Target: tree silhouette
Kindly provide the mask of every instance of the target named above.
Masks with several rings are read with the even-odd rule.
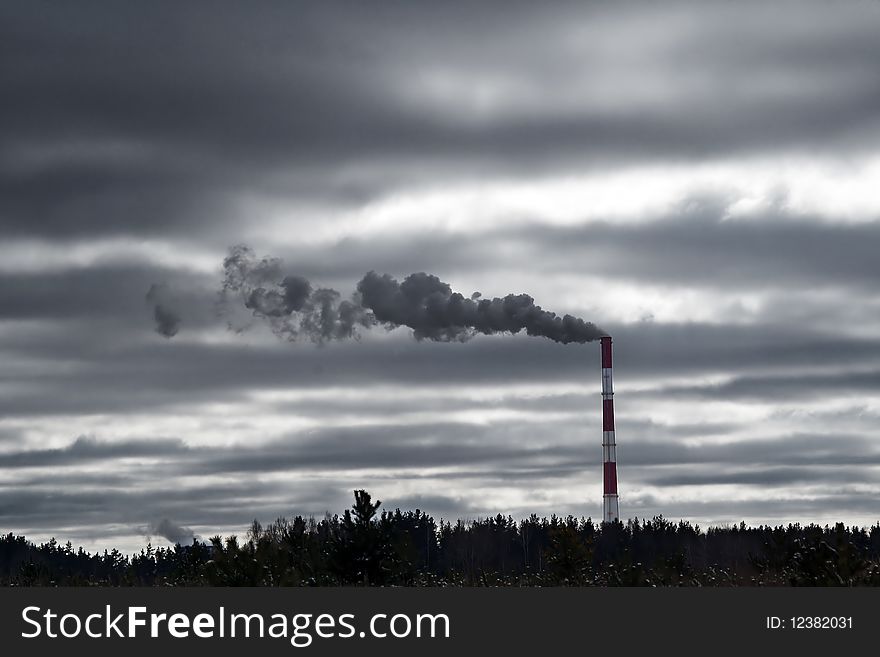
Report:
[[[711,527],[705,530],[684,521],[675,523],[659,516],[648,520],[595,524],[590,519],[530,516],[518,522],[502,514],[474,520],[438,523],[420,510],[379,511],[382,503],[360,488],[354,491],[354,504],[340,516],[279,518],[265,527],[255,519],[243,538],[215,536],[206,542],[157,548],[149,544],[137,554],[127,555],[115,550],[92,554],[54,539],[38,545],[11,533],[0,535],[0,584],[22,586],[339,586],[587,586],[880,586],[880,523],[868,528],[811,525]]]

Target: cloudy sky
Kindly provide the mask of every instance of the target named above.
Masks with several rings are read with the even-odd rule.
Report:
[[[449,520],[496,513],[601,515],[601,433],[598,347],[517,335],[478,336],[465,343],[417,342],[407,328],[361,330],[359,340],[287,343],[240,307],[233,332],[217,304],[223,260],[232,244],[283,259],[283,270],[350,295],[365,272],[432,272],[466,295],[528,293],[546,309],[592,320],[614,336],[621,516],[663,516],[706,523],[875,522],[880,518],[880,39],[880,2],[845,3],[396,3],[2,3],[0,28],[0,529],[99,547],[138,548],[151,538],[242,532],[252,519],[342,510],[361,486],[392,507],[419,508]],[[156,283],[181,322],[174,338],[159,335],[146,293]]]

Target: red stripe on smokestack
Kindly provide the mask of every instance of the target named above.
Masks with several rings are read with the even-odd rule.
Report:
[[[613,399],[605,399],[603,402],[603,431],[615,431],[614,422],[614,416]]]
[[[617,481],[616,462],[606,462],[604,465],[604,493],[617,495]]]
[[[612,368],[612,341],[610,337],[603,337],[601,340],[602,368]]]
[[[602,387],[603,411],[603,522],[614,522],[618,520],[618,504],[615,427],[613,397],[612,352],[612,340],[610,336],[601,338]]]

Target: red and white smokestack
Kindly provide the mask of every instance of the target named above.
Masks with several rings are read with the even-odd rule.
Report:
[[[603,406],[603,479],[604,490],[603,501],[603,522],[615,522],[618,518],[618,501],[616,451],[613,397],[612,354],[612,340],[610,336],[601,337],[602,392]]]

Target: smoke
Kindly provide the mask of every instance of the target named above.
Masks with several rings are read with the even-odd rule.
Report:
[[[163,537],[171,543],[175,545],[179,544],[184,546],[192,544],[194,539],[199,539],[191,529],[179,525],[164,517],[162,520],[148,528],[148,534],[157,535]]]
[[[316,343],[357,337],[357,327],[370,327],[374,322],[372,315],[354,299],[343,299],[339,292],[328,288],[313,289],[309,281],[299,276],[281,276],[282,263],[278,258],[257,258],[250,248],[239,245],[231,248],[223,263],[224,277],[221,292],[221,303],[228,304],[231,299],[238,299],[255,316],[266,320],[275,334],[292,341],[304,336]]]
[[[231,248],[229,255],[224,261],[224,279],[221,291],[221,301],[226,304],[238,299],[255,317],[265,320],[276,334],[290,340],[305,337],[319,343],[357,336],[358,329],[380,324],[389,329],[406,326],[412,329],[415,338],[437,341],[465,341],[477,334],[514,333],[525,331],[528,335],[545,337],[560,343],[584,343],[608,335],[592,323],[570,315],[559,316],[536,305],[532,297],[525,294],[510,294],[501,298],[484,299],[478,291],[466,297],[435,276],[423,272],[411,274],[401,282],[386,274],[367,273],[357,285],[355,294],[345,300],[338,291],[325,288],[314,289],[307,279],[297,276],[283,276],[283,262],[276,258],[258,258],[250,248],[240,245]]]
[[[147,302],[153,305],[153,315],[157,332],[169,339],[178,333],[182,319],[176,308],[177,302],[167,285],[163,283],[158,284],[153,283],[145,296]]]
[[[533,298],[526,294],[509,294],[502,298],[483,299],[478,291],[468,297],[453,291],[449,285],[433,275],[422,273],[411,274],[400,283],[389,275],[370,272],[356,285],[364,306],[370,309],[377,321],[391,327],[404,325],[413,329],[415,338],[439,341],[465,341],[476,334],[515,333],[525,331],[528,335],[545,337],[561,343],[584,343],[603,336],[604,332],[593,324],[569,315],[561,317],[536,305]]]

